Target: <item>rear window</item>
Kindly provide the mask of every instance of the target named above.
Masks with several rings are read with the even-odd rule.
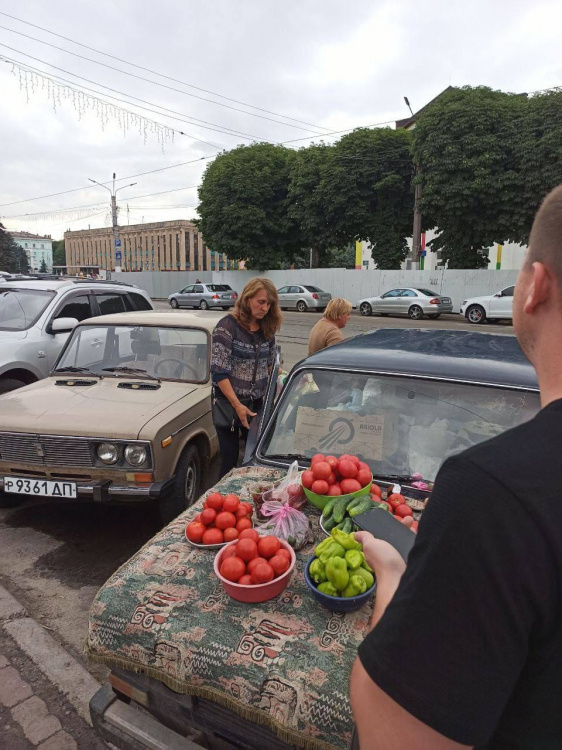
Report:
[[[417,289],[415,290],[427,296],[433,297],[440,296],[437,292],[431,290],[425,289]]]
[[[232,288],[228,285],[222,284],[207,284],[207,287],[210,291],[215,292],[224,292],[232,290],[230,289]]]
[[[320,292],[324,291],[315,286],[305,286],[305,289],[309,291],[310,292]]]

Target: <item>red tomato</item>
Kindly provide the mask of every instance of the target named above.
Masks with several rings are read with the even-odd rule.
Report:
[[[278,538],[274,536],[269,535],[269,536],[262,537],[258,543],[258,547],[259,555],[268,559],[274,556],[279,550],[281,546]]]
[[[269,559],[269,564],[272,568],[274,572],[275,578],[287,571],[290,565],[289,560],[283,555],[275,555]]]
[[[316,454],[312,457],[311,462],[311,468],[316,462],[321,461],[325,461],[325,456],[322,454]]]
[[[290,551],[283,547],[280,547],[280,548],[276,554],[276,556],[285,556],[288,561],[291,562],[291,556]]]
[[[314,493],[318,495],[324,495],[328,494],[329,487],[328,483],[324,480],[316,480],[313,484],[311,490]]]
[[[225,547],[222,557],[223,562],[227,558],[231,557],[236,556],[236,545],[232,545],[226,548]]]
[[[201,512],[194,517],[193,521],[197,522],[201,522]]]
[[[253,585],[252,582],[251,575],[249,574],[245,574],[237,581],[238,585]]]
[[[327,462],[323,461],[318,461],[313,466],[312,470],[315,480],[327,480],[332,472],[332,468]]]
[[[364,462],[359,461],[358,468],[360,470],[366,470],[370,472],[371,472],[369,465]]]
[[[253,540],[257,543],[259,541],[260,537],[257,531],[253,528],[249,528],[241,531],[239,535],[240,540],[248,538]]]
[[[235,512],[235,517],[236,515],[237,520],[248,517],[249,513],[247,508],[241,504],[240,504],[238,508]]]
[[[223,534],[225,542],[229,542],[239,538],[239,533],[237,529],[232,527],[229,527],[224,530]]]
[[[397,506],[394,511],[395,516],[402,518],[409,516],[413,516],[413,511],[409,506],[404,503]]]
[[[274,579],[274,570],[270,565],[266,563],[262,563],[254,567],[254,568],[251,574],[252,583],[256,584],[261,584],[266,583]]]
[[[340,486],[342,494],[349,494],[361,490],[362,488],[359,482],[355,479],[350,478],[346,478],[340,482]]]
[[[235,527],[237,519],[233,513],[225,511],[221,511],[221,512],[217,514],[215,521],[215,525],[217,529],[223,530],[230,527]]]
[[[364,470],[366,469],[360,469],[357,474],[356,478],[362,488],[367,486],[371,482],[372,476],[370,469]]]
[[[315,480],[313,472],[310,470],[308,470],[303,472],[301,479],[302,484],[306,489],[311,489],[312,485]]]
[[[334,456],[330,455],[331,456],[326,456],[326,462],[331,466],[332,470],[336,469],[338,464],[338,460],[339,459]]]
[[[387,501],[390,505],[394,512],[395,508],[405,502],[405,498],[401,494],[392,494],[388,496]]]
[[[201,512],[201,522],[206,526],[210,526],[215,520],[217,513],[213,508],[207,508]]]
[[[197,543],[201,543],[202,538],[206,530],[205,524],[196,521],[192,521],[187,525],[186,530],[186,534],[188,539],[192,542]]]
[[[247,509],[248,513],[248,515],[252,515],[253,511],[253,506],[251,503],[247,502],[241,502],[240,505],[240,507],[244,507]]]
[[[245,538],[246,539],[239,539],[236,545],[236,555],[246,562],[258,557],[258,546],[254,540]]]
[[[339,459],[339,461],[346,460],[351,460],[359,469],[359,464],[360,462],[357,456],[355,456],[348,454],[343,454]]]
[[[243,560],[236,556],[232,556],[222,561],[220,568],[220,574],[229,581],[236,582],[246,573],[246,566]]]
[[[326,481],[327,481],[329,486],[331,486],[335,484],[336,482],[336,478],[334,473],[332,472]]]
[[[353,478],[357,476],[358,470],[357,466],[354,462],[349,459],[340,459],[338,465],[338,469],[343,478]]]
[[[256,557],[247,563],[247,570],[248,574],[251,574],[253,570],[257,565],[262,564],[267,564],[267,560],[263,557]]]
[[[327,495],[330,496],[339,496],[343,494],[340,486],[337,482],[329,487]]]
[[[252,528],[252,520],[246,517],[245,518],[239,519],[236,524],[236,528],[240,533],[244,530]]]
[[[202,537],[202,544],[219,544],[223,542],[224,538],[222,530],[213,527],[206,530]]]
[[[234,513],[236,512],[240,504],[240,500],[235,494],[229,494],[224,497],[222,509],[229,512]]]
[[[212,493],[206,498],[205,504],[208,508],[212,508],[218,512],[222,509],[223,499],[222,495],[219,493]]]
[[[375,495],[376,495],[380,498],[382,494],[381,488],[376,484],[374,482],[371,486],[370,490],[370,494]]]

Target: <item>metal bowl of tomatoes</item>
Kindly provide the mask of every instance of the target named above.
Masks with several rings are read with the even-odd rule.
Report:
[[[185,533],[187,542],[193,546],[204,549],[219,549],[229,542],[237,540],[243,530],[253,527],[252,517],[253,507],[250,503],[240,501],[239,497],[231,493],[224,496],[215,492],[208,495],[204,503],[203,510],[194,517],[186,526]]]
[[[257,603],[269,600],[279,595],[287,586],[296,563],[296,554],[288,543],[273,536],[261,536],[253,529],[243,531],[238,539],[228,544],[217,553],[214,562],[214,572],[221,582],[226,592],[235,600],[246,603]]]

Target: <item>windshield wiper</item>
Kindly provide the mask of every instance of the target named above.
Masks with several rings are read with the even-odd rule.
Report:
[[[58,368],[53,371],[56,373],[63,373],[67,372],[72,373],[77,373],[91,375],[97,377],[102,378],[103,376],[97,373],[93,372],[87,368],[83,367],[67,366],[69,367]]]
[[[120,372],[133,374],[138,375],[143,378],[160,381],[160,379],[147,373],[146,371],[140,368],[131,367],[125,366],[116,366],[118,367],[102,368],[103,371],[110,372]]]

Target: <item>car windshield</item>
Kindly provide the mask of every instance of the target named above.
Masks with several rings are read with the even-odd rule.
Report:
[[[399,475],[408,477],[417,474],[432,482],[445,458],[492,437],[533,417],[539,410],[539,395],[535,392],[381,375],[319,370],[310,370],[294,377],[287,386],[280,403],[258,450],[259,456],[279,459],[301,457],[308,460],[316,453],[340,455],[344,453],[356,454],[370,466],[375,476],[381,478]]]
[[[423,289],[419,289],[419,288],[415,290],[419,292],[421,292],[420,293],[430,297],[440,296],[438,293],[431,290]]]
[[[214,292],[224,292],[231,291],[231,287],[229,285],[221,284],[208,284],[206,285],[208,290]]]
[[[305,289],[313,293],[321,292],[324,291],[317,287],[309,285],[305,285]]]
[[[2,288],[0,290],[0,330],[21,331],[28,329],[34,324],[55,296],[55,292],[49,291],[39,291],[26,289]]]
[[[84,368],[91,373],[111,377],[146,377],[191,382],[204,382],[208,380],[209,363],[208,333],[200,329],[159,327],[153,326],[109,326],[80,326],[75,329],[70,342],[56,365],[55,371],[77,371],[73,368]]]

